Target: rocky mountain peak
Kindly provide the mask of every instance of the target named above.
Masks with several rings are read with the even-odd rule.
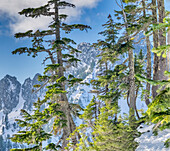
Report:
[[[7,135],[11,135],[10,136],[18,131],[19,127],[14,126],[12,125],[16,125],[15,120],[16,118],[20,118],[20,109],[24,109],[31,113],[33,106],[33,104],[38,98],[43,99],[43,98],[45,94],[46,88],[41,89],[41,90],[36,93],[32,93],[33,85],[37,84],[41,84],[42,83],[38,81],[38,76],[41,74],[37,74],[32,78],[27,78],[22,85],[18,82],[16,78],[9,75],[5,76],[1,81],[0,79],[0,114],[0,136],[2,135],[5,141],[7,137]],[[97,62],[96,56],[98,52],[98,51],[91,47],[91,44],[87,43],[82,43],[78,45],[78,50],[82,51],[83,52],[78,55],[78,58],[82,61],[76,64],[78,65],[74,67],[74,66],[69,69],[71,70],[67,70],[66,76],[70,74],[72,74],[76,77],[78,77],[84,79],[84,82],[88,82],[94,77],[96,70],[94,69]],[[85,85],[76,85],[70,88],[67,88],[69,101],[74,103],[78,103],[83,107],[84,107],[88,104],[92,97],[89,93],[90,89],[91,89],[89,86]],[[2,124],[5,120],[5,116],[7,120],[6,124]],[[15,94],[11,93],[15,91]]]
[[[42,74],[38,73],[33,77],[32,83],[33,81],[33,84],[39,84],[41,82],[38,81],[38,77]]]
[[[81,51],[82,53],[79,54],[78,57],[81,61],[81,62],[87,64],[88,66],[90,62],[91,64],[95,59],[96,61],[96,57],[99,53],[99,51],[93,47],[91,47],[93,46],[89,43],[82,42],[84,43],[80,43],[77,48],[77,49]]]
[[[92,44],[83,42],[81,43],[77,46],[77,49],[81,50],[83,52],[87,52],[91,47],[91,45]]]
[[[10,113],[12,110],[12,109],[16,107],[19,102],[19,97],[21,85],[17,79],[18,78],[8,75],[7,75],[2,79],[0,81],[0,110],[4,109],[3,110],[3,112],[6,114]]]

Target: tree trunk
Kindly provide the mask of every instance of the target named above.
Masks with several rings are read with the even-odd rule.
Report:
[[[170,71],[170,51],[169,49],[167,56],[167,71]],[[169,46],[170,44],[170,29],[168,32],[168,39],[167,40]]]
[[[39,148],[40,151],[43,151],[42,145],[42,141],[39,145],[40,145]]]
[[[62,149],[63,151],[66,146],[67,146],[68,142],[66,139],[69,137],[70,133],[71,133],[76,129],[75,122],[74,124],[70,111],[71,113],[68,100],[66,94],[61,94],[59,99],[58,102],[60,102],[62,110],[64,113],[66,117],[65,116],[64,120],[67,120],[67,126],[63,128],[63,138],[62,145]],[[63,76],[64,76],[64,69],[62,57],[62,52],[61,48],[57,48],[56,53],[57,51],[57,63],[61,65],[60,66],[59,69],[57,73],[58,77],[59,78]],[[55,5],[55,13],[56,29],[56,40],[60,40],[60,29],[59,12],[58,3],[56,0]],[[61,86],[64,91],[65,91],[65,87],[64,83],[60,83]]]
[[[130,101],[129,108],[130,106],[129,111],[129,118],[130,124],[134,125],[132,124],[135,122],[133,122],[135,119],[135,105],[136,107],[135,102],[136,104],[135,97],[135,75],[134,62],[133,49],[131,48],[129,48],[128,53],[129,57],[128,55],[129,59],[129,95]],[[129,43],[129,45],[131,45],[130,42],[130,36],[128,34],[128,26],[127,17],[125,12],[123,8],[123,4],[121,2],[122,6],[121,5],[122,9],[122,12],[124,17],[125,27],[126,31],[127,43]]]
[[[129,49],[129,53],[128,51],[129,55],[129,91],[130,105],[129,103],[130,109],[130,119],[133,115],[134,117],[135,105],[136,107],[135,102],[136,102],[135,99],[135,78],[134,74],[135,76],[134,66],[134,62],[133,49]]]
[[[147,79],[151,79],[151,57],[150,42],[148,35],[146,38],[147,50]],[[146,86],[147,93],[145,98],[145,102],[147,106],[150,104],[149,98],[150,94],[150,85],[148,82]],[[146,9],[145,0],[142,0],[143,10],[143,16],[145,19],[146,15]],[[147,32],[147,28],[145,28],[145,34]]]
[[[167,66],[167,58],[164,58],[162,57],[163,53],[160,57],[159,68],[160,69],[159,72],[159,80],[166,80],[167,78],[164,74],[165,70],[166,72]],[[165,11],[164,0],[157,0],[158,9],[159,23],[163,23],[163,19],[165,18]],[[159,42],[160,46],[166,45],[166,36],[163,35],[164,31],[165,33],[165,27],[164,29],[160,29],[159,32]]]
[[[106,72],[105,74],[107,77],[108,65],[107,60],[105,63]],[[105,96],[106,95],[109,89],[108,88],[108,83],[105,87],[105,94],[106,92]]]
[[[149,37],[146,37],[147,49],[147,79],[151,79],[151,57],[150,42]],[[146,105],[148,106],[150,103],[149,99],[150,93],[150,85],[151,84],[147,83],[146,88],[147,92],[145,100]]]
[[[154,53],[154,57],[153,72],[153,80],[159,80],[159,69],[158,71],[159,67],[158,69],[159,65],[159,58],[156,53]],[[157,11],[156,0],[152,0],[152,8],[153,6],[152,10],[153,20],[153,24],[156,24],[157,22]],[[153,45],[156,49],[158,46],[158,33],[159,32],[155,31],[153,33]],[[152,97],[155,98],[157,94],[156,90],[158,89],[158,86],[152,86]]]

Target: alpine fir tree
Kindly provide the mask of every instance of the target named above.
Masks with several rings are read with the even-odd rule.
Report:
[[[117,108],[114,106],[107,104],[105,106],[100,109],[100,114],[98,118],[95,122],[93,134],[94,135],[93,140],[93,142],[89,148],[89,150],[96,150],[101,151],[105,150],[110,151],[115,151],[120,150],[124,151],[128,150],[130,151],[134,151],[138,145],[138,144],[139,143],[135,142],[135,138],[139,136],[139,134],[137,131],[130,127],[126,120],[120,117],[116,120],[114,114],[118,113]]]
[[[23,119],[16,119],[19,125],[22,129],[21,131],[18,131],[18,134],[14,134],[12,138],[10,139],[14,142],[23,144],[24,143],[28,145],[29,146],[23,149],[11,149],[11,151],[19,151],[30,150],[34,151],[34,150],[38,151],[42,151],[43,149],[43,141],[47,141],[52,135],[44,131],[43,128],[44,124],[48,123],[48,117],[53,116],[63,116],[63,112],[60,111],[60,107],[59,104],[50,104],[49,102],[49,106],[50,107],[46,108],[45,112],[41,112],[40,110],[41,104],[39,99],[36,104],[35,102],[34,105],[34,114],[30,114],[25,110],[21,110],[22,116]],[[55,144],[51,143],[46,146],[44,146],[44,148],[49,149],[57,150],[57,149],[59,146],[60,145],[56,146]]]
[[[96,106],[98,107],[98,101],[96,102],[95,98],[93,98],[89,105],[86,108],[81,116],[84,122],[71,134],[70,139],[69,137],[70,142],[66,148],[68,151],[72,149],[76,151],[104,151],[102,150],[113,151],[121,150],[124,151],[128,150],[130,151],[134,151],[138,145],[138,144],[139,143],[135,142],[135,138],[140,136],[140,135],[137,131],[132,128],[131,127],[127,121],[128,118],[125,119],[120,117],[118,118],[114,115],[118,113],[118,109],[117,107],[110,104],[110,103],[106,104],[99,109],[99,113],[97,117],[95,116]],[[78,144],[74,145],[71,140],[72,137],[76,136],[76,132],[77,134],[78,132],[81,137]]]
[[[75,7],[75,5],[65,1],[55,0],[48,0],[46,4],[37,8],[30,8],[24,9],[18,14],[28,17],[35,18],[43,16],[51,17],[53,22],[49,23],[48,30],[44,30],[42,31],[38,30],[36,31],[30,30],[24,33],[19,33],[15,34],[15,38],[22,38],[27,37],[32,39],[32,47],[28,48],[29,47],[22,47],[15,50],[12,54],[21,54],[25,53],[28,55],[32,55],[32,57],[36,57],[39,53],[43,52],[47,54],[47,56],[43,62],[45,62],[48,60],[52,62],[45,68],[44,75],[40,77],[40,81],[43,81],[45,83],[41,86],[37,85],[37,92],[42,86],[48,85],[48,90],[44,99],[40,101],[42,106],[45,103],[50,103],[50,105],[57,103],[60,107],[60,111],[64,113],[64,116],[60,117],[60,115],[52,115],[46,119],[48,121],[54,118],[53,131],[60,137],[59,141],[55,144],[61,145],[61,149],[64,149],[68,142],[66,139],[76,128],[75,124],[72,117],[72,113],[76,113],[71,106],[75,106],[73,104],[69,104],[65,91],[66,85],[71,87],[74,83],[78,83],[82,81],[82,79],[75,78],[73,75],[69,75],[69,78],[65,77],[65,72],[67,71],[67,67],[74,65],[79,61],[74,55],[80,52],[72,46],[77,43],[72,40],[65,37],[61,38],[61,31],[65,32],[66,34],[70,33],[73,29],[78,29],[82,31],[85,30],[90,29],[90,27],[86,25],[79,24],[75,24],[69,25],[63,22],[67,18],[67,14],[60,14],[60,9],[65,9],[68,7]],[[52,112],[51,110],[47,111],[44,108],[44,112]]]
[[[153,70],[153,80],[159,80],[159,59],[156,53],[154,53],[154,57]],[[152,0],[152,10],[153,20],[153,24],[157,24],[157,15],[158,17],[157,12],[156,0]],[[153,34],[153,47],[156,48],[158,47],[158,31],[154,31]],[[157,94],[156,91],[158,88],[158,86],[152,86],[152,94],[153,98],[155,98]]]
[[[136,97],[137,99],[135,92],[136,88],[135,83],[135,68],[134,61],[133,44],[133,40],[138,33],[140,33],[140,31],[142,27],[140,23],[139,24],[140,17],[137,12],[136,14],[132,13],[137,10],[137,6],[136,4],[131,2],[132,1],[124,1],[127,2],[125,3],[124,4],[122,0],[120,0],[120,3],[116,0],[116,2],[120,9],[120,11],[115,11],[116,13],[117,19],[119,19],[123,18],[122,23],[118,23],[117,28],[118,26],[121,30],[122,28],[124,32],[123,37],[119,38],[118,43],[122,44],[121,45],[120,50],[125,50],[125,48],[127,53],[128,53],[128,76],[128,96],[127,96],[129,99],[129,117],[131,121],[132,124],[135,119]]]

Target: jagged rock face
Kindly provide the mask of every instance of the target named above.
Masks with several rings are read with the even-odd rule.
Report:
[[[16,77],[12,77],[12,76],[7,75],[1,80],[0,81],[0,110],[4,109],[3,110],[4,114],[7,114],[11,112],[13,108],[15,108],[19,102],[19,97],[21,85],[17,80]]]
[[[99,51],[95,49],[88,43],[82,43],[78,45],[77,49],[81,51],[81,53],[77,56],[80,61],[77,65],[77,67],[72,67],[69,71],[68,69],[67,74],[73,74],[75,77],[82,78],[84,83],[85,82],[90,83],[91,80],[95,78],[96,74],[96,67],[98,60],[98,58],[96,57],[99,53]],[[87,86],[88,85],[76,85],[72,87],[67,89],[68,93],[67,95],[69,100],[69,102],[76,103],[78,103],[81,107],[85,108],[85,106],[89,103],[92,98],[92,94],[89,94],[90,90],[92,89],[91,85]]]
[[[40,97],[42,98],[45,93],[46,88],[41,89],[39,92],[35,93],[32,92],[33,86],[36,84],[40,84],[42,83],[38,81],[38,76],[41,74],[36,74],[33,79],[27,78],[22,85],[17,81],[16,77],[14,77],[7,75],[1,80],[0,81],[0,111],[2,111],[3,109],[4,114],[8,114],[18,105],[20,97],[22,97],[21,101],[22,100],[24,104],[23,108],[30,111],[32,110],[33,101],[34,102]],[[92,73],[94,66],[96,63],[96,56],[98,55],[99,51],[98,51],[92,47],[89,43],[80,43],[77,48],[82,52],[77,57],[82,61],[78,63],[76,67],[71,67],[66,74],[72,74],[76,77],[78,77],[84,79],[89,75]],[[74,92],[77,88],[78,87],[74,87]],[[72,90],[70,94],[73,92]],[[18,95],[22,94],[21,95],[21,96]]]
[[[96,59],[97,54],[98,56],[99,51],[93,48],[90,43],[82,43],[78,45],[77,49],[83,52],[81,53],[80,53],[78,57],[79,59],[87,64],[88,64],[93,61],[95,57]]]
[[[26,109],[30,110],[30,109],[32,105],[32,80],[29,78],[25,80],[23,85],[22,86],[22,96],[24,100],[26,100],[24,104],[24,109]]]
[[[97,58],[96,57],[99,53],[99,51],[93,48],[90,43],[80,43],[77,48],[77,49],[81,51],[82,52],[77,55],[79,56],[75,56],[81,61],[79,62],[78,63],[76,67],[72,67],[72,68],[68,70],[66,74],[72,74],[76,77],[84,79],[90,74],[92,73],[94,67],[97,62]]]
[[[33,79],[32,81],[30,78],[29,78],[25,80],[23,85],[22,86],[22,96],[25,101],[24,105],[24,109],[31,111],[33,103],[34,102],[38,99],[37,98],[41,96],[45,90],[43,89],[42,89],[37,93],[35,93],[31,90],[33,90],[33,86],[37,84],[41,84],[42,83],[38,81],[38,76],[41,74],[36,74]]]

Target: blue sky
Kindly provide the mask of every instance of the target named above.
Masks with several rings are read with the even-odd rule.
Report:
[[[7,74],[14,76],[16,76],[19,81],[23,83],[24,79],[31,77],[31,78],[37,73],[42,73],[44,67],[42,64],[42,60],[45,55],[41,55],[35,58],[32,58],[25,55],[12,55],[12,51],[19,47],[26,46],[30,45],[29,39],[18,39],[20,40],[14,38],[14,33],[19,31],[23,32],[29,29],[43,29],[48,25],[49,19],[45,18],[34,20],[29,19],[22,16],[22,17],[16,13],[23,9],[21,8],[34,7],[41,5],[46,1],[38,0],[1,0],[0,5],[0,72],[0,80]],[[72,32],[69,36],[73,39],[78,43],[83,42],[89,42],[91,43],[96,42],[97,39],[101,38],[97,33],[103,30],[102,25],[106,22],[108,14],[113,14],[114,9],[118,9],[116,4],[114,0],[66,0],[77,4],[77,8],[74,10],[69,10],[65,13],[69,13],[70,17],[67,22],[74,23],[81,23],[90,25],[93,28],[88,33],[79,31]],[[169,2],[165,7],[170,8]]]
[[[29,29],[33,26],[33,29],[39,29],[33,25],[30,26],[29,20],[28,18],[28,23],[24,17],[20,18],[20,16],[16,13],[23,8],[29,6],[28,2],[36,0],[24,0],[28,3],[26,6],[19,0],[1,0],[2,2],[0,8],[0,47],[0,80],[7,74],[14,76],[16,76],[19,81],[23,83],[24,79],[30,77],[32,78],[37,72],[42,73],[44,67],[42,64],[43,55],[41,55],[36,58],[32,58],[25,55],[26,54],[20,55],[12,55],[12,51],[21,46],[26,46],[30,45],[29,39],[15,39],[13,35],[16,32],[22,31],[23,32]],[[83,42],[88,42],[92,43],[101,37],[97,34],[102,30],[102,25],[107,19],[108,14],[113,12],[115,5],[114,0],[100,0],[86,0],[85,4],[82,3],[80,4],[75,1],[79,0],[71,0],[72,2],[76,2],[79,7],[73,13],[69,19],[69,23],[81,23],[90,25],[93,28],[88,33],[79,31],[72,32],[69,36],[73,39],[78,43]],[[30,2],[30,6],[39,5],[31,3]],[[43,30],[43,25],[39,28]],[[44,27],[45,27],[47,23],[44,23]],[[11,1],[11,6],[9,2],[9,1]],[[48,19],[45,21],[48,22]],[[43,20],[42,23],[43,24]]]

